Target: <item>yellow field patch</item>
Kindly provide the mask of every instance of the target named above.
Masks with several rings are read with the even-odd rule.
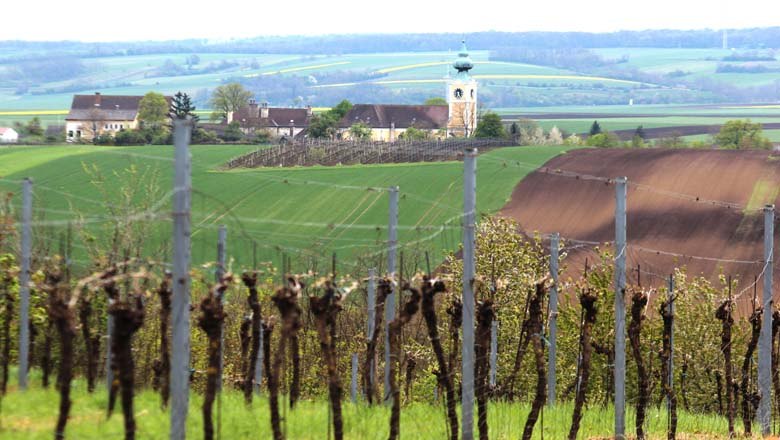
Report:
[[[341,65],[350,64],[350,61],[343,61],[339,62],[329,63],[324,64],[303,66],[299,67],[295,67],[273,71],[266,72],[254,74],[245,75],[245,77],[252,78],[250,77],[264,76],[287,73],[300,71],[317,69]]]
[[[391,67],[377,70],[377,72],[382,73],[390,73],[405,70],[428,67],[445,65],[451,63],[446,61],[441,61],[437,62],[431,62],[412,64],[408,65]]]
[[[486,74],[482,75],[473,75],[473,78],[478,79],[547,79],[564,80],[597,81],[627,84],[641,84],[634,81],[614,79],[604,77],[565,75],[547,75],[525,74]],[[390,85],[397,84],[413,84],[436,83],[445,83],[446,79],[405,79],[401,80],[382,80],[366,82],[366,84]],[[317,88],[326,88],[343,87],[357,85],[357,82],[329,84],[314,86]]]
[[[562,75],[548,75],[526,74],[486,74],[482,75],[473,75],[474,78],[479,79],[547,79],[593,81],[598,81],[619,83],[628,84],[640,84],[639,82],[627,80],[623,80],[604,77],[590,76]]]
[[[25,116],[48,115],[67,115],[69,112],[69,110],[28,110],[24,111],[0,111],[0,116]]]
[[[756,182],[751,193],[748,203],[745,209],[747,212],[757,211],[765,205],[774,202],[778,195],[780,189],[774,181],[761,179]]]

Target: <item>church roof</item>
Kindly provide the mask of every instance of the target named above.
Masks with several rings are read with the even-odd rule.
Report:
[[[341,120],[339,124],[340,128],[348,128],[356,123],[361,122],[372,128],[390,128],[392,122],[397,129],[413,127],[420,129],[438,129],[447,127],[449,115],[449,109],[447,105],[399,105],[355,104],[351,109]]]

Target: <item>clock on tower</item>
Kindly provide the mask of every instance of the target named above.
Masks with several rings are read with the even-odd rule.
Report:
[[[464,40],[453,66],[458,72],[447,81],[447,98],[449,109],[448,131],[451,136],[470,136],[476,128],[477,116],[477,83],[468,73],[473,67],[473,63],[470,57]]]

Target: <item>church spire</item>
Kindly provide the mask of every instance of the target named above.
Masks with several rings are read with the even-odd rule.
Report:
[[[466,45],[465,38],[462,42],[461,48],[458,54],[458,58],[454,61],[453,66],[458,72],[458,76],[467,77],[469,72],[473,67],[473,63],[469,55]]]

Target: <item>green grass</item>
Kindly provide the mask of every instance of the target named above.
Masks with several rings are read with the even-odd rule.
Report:
[[[258,259],[277,261],[281,250],[299,261],[308,258],[323,258],[335,251],[343,262],[354,262],[359,257],[372,258],[382,255],[386,238],[388,196],[384,188],[400,185],[399,239],[406,252],[429,251],[433,260],[441,259],[444,251],[455,250],[460,240],[460,218],[462,203],[462,163],[458,162],[217,171],[217,167],[228,159],[254,148],[249,146],[193,146],[192,250],[194,263],[212,262],[218,225],[226,224],[229,232],[228,252],[237,265],[245,267],[253,262],[253,240],[258,244]],[[166,193],[172,186],[172,147],[124,147],[58,146],[54,147],[13,147],[0,149],[0,190],[18,192],[20,179],[30,175],[34,180],[38,218],[58,222],[35,236],[55,250],[67,227],[67,221],[75,219],[77,211],[91,223],[86,228],[96,234],[113,219],[106,218],[105,201],[98,193],[83,170],[84,164],[96,164],[107,177],[134,164],[141,169],[148,167],[159,171],[162,190]],[[505,204],[516,184],[531,170],[564,151],[566,147],[513,147],[494,150],[480,156],[478,163],[478,209],[480,213],[493,213]],[[163,218],[156,220],[148,238],[150,253],[170,238],[170,196],[161,197],[157,213]],[[76,240],[76,259],[84,259],[83,242]],[[118,179],[110,178],[109,193],[119,190]],[[505,166],[513,161],[529,165],[525,167]],[[11,204],[18,210],[21,201],[17,195]]]
[[[58,395],[54,390],[42,390],[34,376],[34,385],[24,393],[13,390],[2,401],[0,437],[9,440],[34,440],[51,438],[57,417]],[[66,432],[67,438],[83,440],[123,438],[121,407],[119,401],[112,419],[106,420],[107,395],[101,386],[95,395],[89,395],[82,380],[74,380],[73,405]],[[230,389],[222,397],[222,439],[263,439],[272,438],[267,398],[258,396],[250,408],[244,404],[242,395]],[[344,402],[343,407],[345,439],[387,439],[389,424],[389,407],[382,405],[371,407],[361,403]],[[444,408],[430,403],[419,402],[402,407],[400,422],[401,438],[447,439]],[[319,440],[327,437],[328,407],[324,400],[305,400],[294,410],[287,410],[286,419],[287,438],[299,440]],[[169,428],[169,414],[160,409],[158,395],[148,390],[137,393],[134,406],[138,439],[166,438]],[[488,413],[491,439],[516,439],[521,436],[529,408],[527,403],[491,402]],[[727,439],[727,426],[725,418],[680,412],[678,425],[678,439]],[[535,429],[534,439],[546,438],[551,439],[566,438],[571,421],[572,404],[564,403],[552,409],[546,408]],[[578,438],[585,439],[608,436],[613,430],[613,410],[592,404],[585,412]],[[200,438],[202,434],[201,395],[192,391],[187,426],[187,438]],[[647,429],[652,439],[665,438],[666,412],[658,408],[650,408],[647,420]],[[626,423],[629,433],[633,431],[633,412],[629,409]]]

